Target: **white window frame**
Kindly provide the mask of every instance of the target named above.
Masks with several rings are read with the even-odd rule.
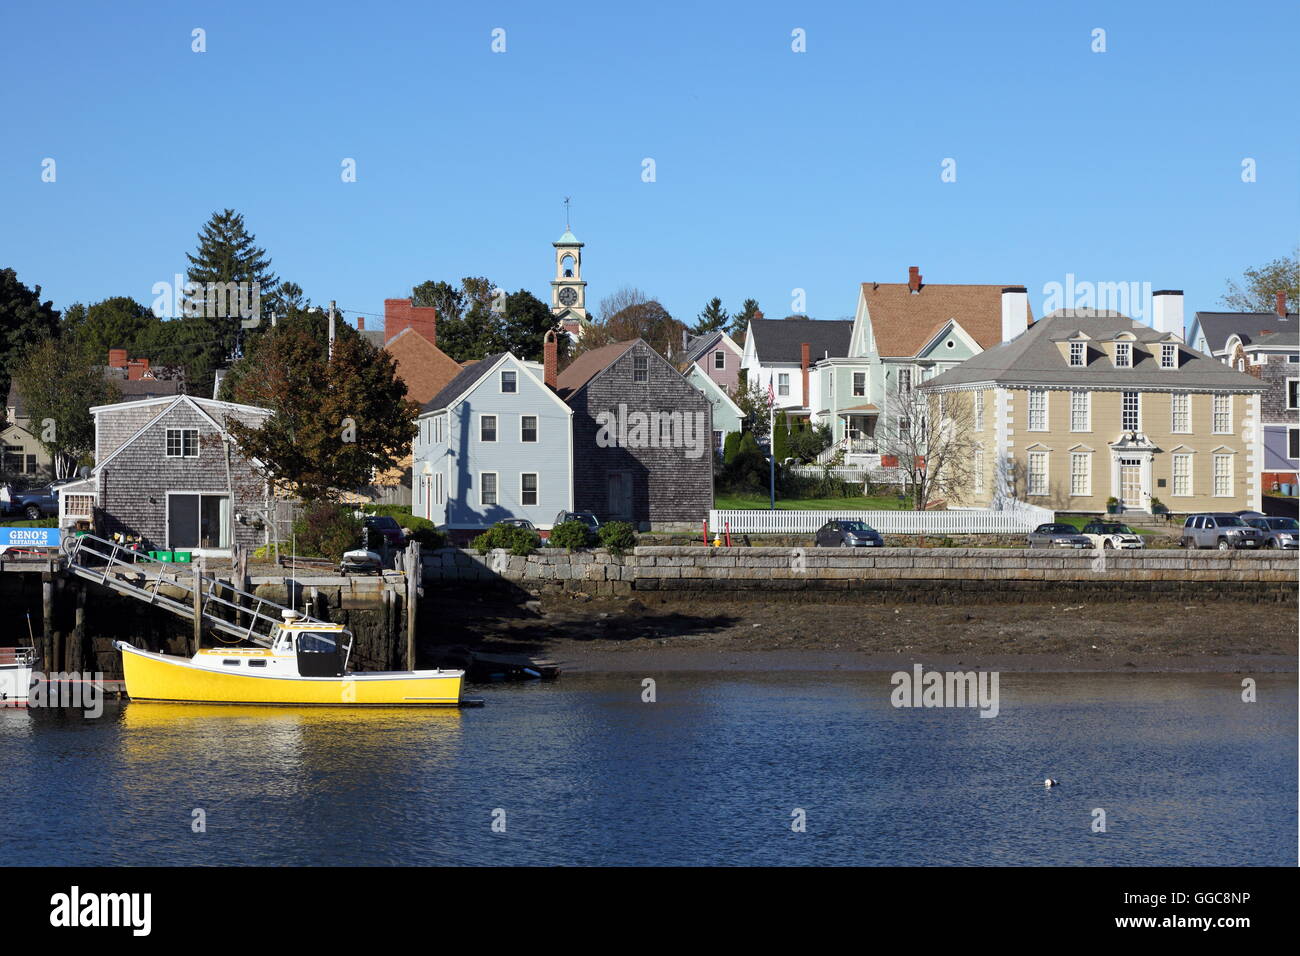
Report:
[[[864,371],[854,371],[852,374],[851,385],[852,397],[865,397],[867,386],[867,373]],[[859,387],[859,376],[861,379],[861,384]]]
[[[513,369],[502,369],[499,374],[499,390],[501,394],[519,394],[519,389],[518,372]],[[513,384],[513,388],[508,390],[505,386],[507,376],[510,376]]]
[[[633,384],[647,384],[649,381],[649,356],[637,355],[633,357]]]
[[[1091,432],[1091,391],[1086,389],[1075,389],[1070,391],[1070,432],[1083,433]],[[1076,415],[1082,413],[1082,427],[1075,427],[1079,424]],[[1076,401],[1082,396],[1082,409],[1076,408]]]
[[[520,433],[519,438],[521,443],[526,444],[536,444],[540,442],[540,415],[520,415]],[[535,437],[531,440],[526,439],[524,434],[525,426],[524,427],[525,420],[530,418],[534,419],[534,433]]]
[[[1300,461],[1300,426],[1287,426],[1287,456],[1289,460],[1296,461]],[[1292,436],[1295,436],[1297,455],[1290,454],[1292,447]]]
[[[196,427],[167,427],[165,431],[165,446],[164,450],[166,458],[191,459],[196,459],[200,457],[200,429]],[[180,454],[171,454],[172,436],[174,432],[179,434],[179,442]],[[192,455],[186,453],[187,442],[185,436],[192,432],[194,436]]]
[[[982,443],[977,443],[974,447],[974,452],[973,456],[974,460],[973,491],[977,494],[982,494],[985,490],[986,486],[984,462],[984,447]]]
[[[1232,434],[1233,396],[1229,393],[1213,393],[1211,400],[1211,421],[1213,434]],[[1220,428],[1220,401],[1224,402],[1222,416],[1225,423],[1225,428]]]
[[[434,494],[434,504],[445,504],[445,475],[440,471],[434,474],[433,490]]]
[[[1212,477],[1212,493],[1214,497],[1232,497],[1235,483],[1235,477],[1233,459],[1235,455],[1223,453],[1213,454]],[[1226,463],[1226,475],[1220,476],[1219,467],[1221,461]],[[1221,493],[1219,489],[1221,476],[1226,482],[1226,490]]]
[[[1192,497],[1194,493],[1194,455],[1189,452],[1177,452],[1172,455],[1171,464],[1171,477],[1170,481],[1172,497]],[[1186,471],[1186,491],[1179,492],[1179,460],[1185,461]]]
[[[1177,369],[1178,365],[1178,352],[1176,343],[1161,343],[1161,350],[1160,367],[1163,369]]]
[[[913,385],[912,367],[904,366],[898,369],[897,383],[899,395],[905,395],[911,392]]]
[[[1070,367],[1084,367],[1086,364],[1086,342],[1074,341],[1069,342],[1069,363]]]
[[[777,395],[781,397],[788,397],[790,394],[790,373],[777,373]]]
[[[489,444],[499,443],[500,433],[500,425],[499,416],[494,413],[480,413],[479,418],[479,425],[477,438],[480,443]],[[490,440],[483,437],[483,430],[484,424],[487,419],[493,419],[493,436]]]
[[[1048,430],[1050,406],[1048,390],[1043,388],[1029,388],[1027,398],[1027,430],[1033,432],[1044,432]],[[1036,421],[1035,397],[1041,399],[1041,409],[1037,410],[1040,416]]]
[[[480,507],[498,506],[500,503],[500,492],[499,473],[495,471],[481,471],[479,474],[479,500]],[[489,475],[493,477],[493,494],[494,500],[490,502],[485,500],[487,492],[485,478]]]
[[[714,361],[714,370],[725,370],[726,366],[726,355],[725,350],[719,349],[714,351],[713,355]]]
[[[1122,390],[1121,395],[1121,431],[1141,432],[1142,428],[1141,409],[1141,392],[1133,390]],[[1129,427],[1126,419],[1127,411],[1125,404],[1129,395],[1134,397],[1134,416],[1135,423],[1133,427]]]
[[[974,412],[974,430],[981,433],[984,429],[984,392],[981,390],[973,392]]]
[[[1129,342],[1115,342],[1115,368],[1133,368],[1133,343]]]
[[[1050,453],[1046,451],[1028,451],[1027,456],[1026,479],[1026,494],[1032,496],[1044,496],[1049,493],[1050,485]],[[1041,485],[1041,490],[1034,490],[1039,486],[1035,484],[1035,473],[1034,464],[1036,460],[1042,462]]]
[[[1295,410],[1300,408],[1300,378],[1292,377],[1286,378],[1286,406],[1287,410]],[[1293,401],[1294,394],[1296,401]]]
[[[1170,430],[1172,434],[1192,434],[1192,398],[1191,393],[1183,392],[1173,392],[1170,397]],[[1184,427],[1179,428],[1179,404],[1181,400],[1183,407]]]
[[[540,473],[536,472],[522,472],[520,475],[520,500],[521,506],[532,507],[537,507],[540,503]],[[535,499],[531,504],[525,500],[526,493],[524,481],[527,476],[533,476],[535,486],[533,492]]]
[[[1091,468],[1092,454],[1088,452],[1081,452],[1075,451],[1070,453],[1070,497],[1091,497],[1092,493],[1091,476]],[[1076,491],[1076,480],[1080,480],[1082,490]],[[1075,467],[1081,462],[1083,466],[1081,470]]]

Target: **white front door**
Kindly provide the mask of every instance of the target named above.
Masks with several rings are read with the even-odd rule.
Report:
[[[1141,462],[1137,459],[1121,459],[1120,463],[1121,503],[1125,509],[1142,509],[1144,506],[1141,483]]]

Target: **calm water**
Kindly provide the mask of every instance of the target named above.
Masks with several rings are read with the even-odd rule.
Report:
[[[1002,675],[1000,717],[981,720],[974,711],[892,709],[887,674],[691,674],[659,675],[657,704],[641,703],[639,676],[567,676],[557,683],[474,688],[488,706],[461,712],[291,710],[111,703],[99,721],[56,712],[0,710],[0,844],[7,864],[715,864],[1296,864],[1296,677],[1259,677],[1259,703],[1240,702],[1240,677],[1229,675]],[[1107,812],[1108,833],[1091,833],[1092,809]],[[807,833],[791,832],[792,809],[807,810]],[[206,810],[207,833],[191,832],[192,809]],[[490,829],[496,808],[505,810],[506,833]],[[1063,784],[1050,792],[1040,782],[1049,774]]]

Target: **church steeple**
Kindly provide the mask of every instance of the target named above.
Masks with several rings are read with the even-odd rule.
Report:
[[[581,276],[581,262],[583,243],[572,233],[568,220],[568,209],[569,201],[566,196],[566,229],[559,239],[553,242],[555,253],[555,277],[552,283],[552,313],[568,332],[571,323],[574,327],[570,334],[575,334],[588,319],[585,303],[585,291],[586,283]]]

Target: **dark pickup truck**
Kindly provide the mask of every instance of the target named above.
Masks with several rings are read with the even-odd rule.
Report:
[[[0,513],[7,515],[21,515],[30,520],[37,520],[43,517],[57,516],[59,507],[58,496],[59,486],[67,482],[56,482],[50,485],[18,492],[7,489],[8,495],[0,494]]]

